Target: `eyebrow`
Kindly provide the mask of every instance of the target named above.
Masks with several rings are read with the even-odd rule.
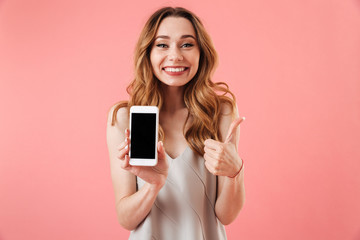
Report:
[[[197,39],[192,35],[182,35],[180,39],[189,38],[193,38],[195,40]],[[170,37],[166,35],[160,35],[156,37],[155,40],[159,38],[170,39]]]

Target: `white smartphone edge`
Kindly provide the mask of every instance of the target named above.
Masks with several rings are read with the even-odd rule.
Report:
[[[159,115],[159,111],[157,106],[132,106],[130,109],[130,141],[129,152],[129,156],[131,156],[131,130],[132,128],[131,124],[132,120],[132,113],[152,113],[156,114],[155,139],[155,150],[154,148],[155,154],[155,158],[153,159],[132,158],[130,158],[129,164],[133,166],[153,166],[157,165],[157,149],[158,135]]]

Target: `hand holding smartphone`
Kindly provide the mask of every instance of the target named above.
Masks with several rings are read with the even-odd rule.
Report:
[[[157,163],[157,150],[158,134],[159,112],[157,106],[132,106],[130,109],[130,149],[129,153],[130,159],[130,165],[139,166],[155,166]]]

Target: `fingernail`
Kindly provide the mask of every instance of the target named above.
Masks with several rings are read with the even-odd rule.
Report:
[[[243,120],[245,120],[245,117],[242,117]]]
[[[128,145],[126,145],[125,147],[126,151],[128,149]]]
[[[126,139],[125,137],[125,143],[129,142],[128,141],[127,137]]]

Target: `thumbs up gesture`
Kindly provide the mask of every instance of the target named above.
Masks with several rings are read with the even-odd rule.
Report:
[[[236,145],[236,132],[240,124],[245,118],[236,118],[231,124],[224,142],[223,143],[212,139],[207,139],[204,143],[204,147],[205,155],[204,153],[205,164],[206,168],[213,174],[215,175],[233,177],[237,175],[242,166],[242,160],[239,156],[237,152]]]

